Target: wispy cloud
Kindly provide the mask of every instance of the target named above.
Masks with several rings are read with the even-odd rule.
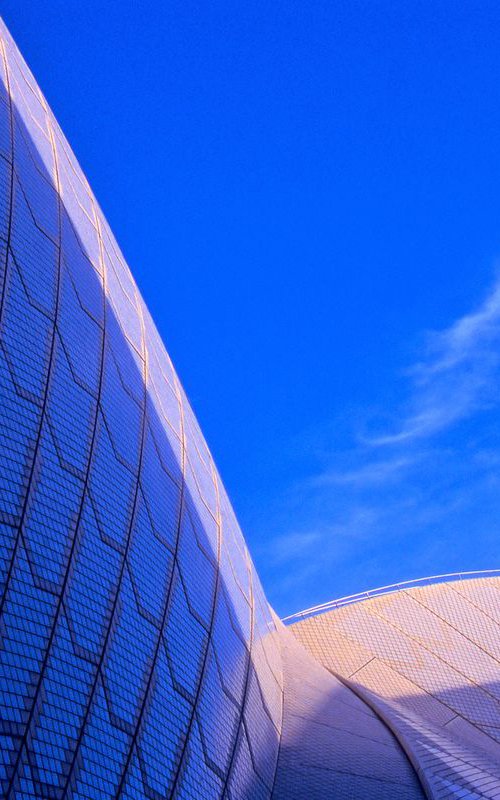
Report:
[[[400,479],[402,472],[406,470],[416,462],[418,457],[402,456],[361,465],[356,468],[344,470],[334,469],[325,471],[311,478],[310,482],[312,487],[324,487],[343,486],[350,487],[375,485],[386,483]]]
[[[500,278],[479,306],[454,321],[444,330],[425,333],[419,359],[393,380],[399,381],[398,395],[406,399],[390,409],[392,424],[359,437],[354,428],[360,415],[357,409],[351,437],[343,440],[343,447],[317,448],[321,467],[297,481],[282,499],[271,526],[276,535],[267,538],[265,558],[274,571],[277,602],[292,592],[298,604],[310,605],[345,593],[424,574],[474,568],[494,567],[500,532],[500,426],[482,412],[498,408],[500,395]],[[281,571],[281,579],[276,580],[276,570]]]
[[[305,554],[307,556],[320,541],[321,535],[319,531],[306,531],[297,532],[289,532],[282,536],[279,536],[270,541],[266,548],[266,556],[272,560],[274,564],[287,563],[293,560],[302,558]]]
[[[407,371],[413,386],[408,406],[392,432],[367,438],[364,442],[369,445],[393,445],[433,436],[477,412],[490,407],[496,400],[496,393],[499,387],[500,345],[500,280],[497,280],[491,291],[478,309],[461,317],[445,330],[427,333],[427,344],[422,359]]]

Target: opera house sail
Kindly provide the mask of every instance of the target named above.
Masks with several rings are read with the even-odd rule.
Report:
[[[122,254],[80,168],[38,86],[2,22],[0,33],[0,796],[6,800],[176,799],[191,800],[408,799],[500,796],[500,579],[492,577],[412,589],[302,617],[285,627],[268,604],[225,490],[175,371]]]

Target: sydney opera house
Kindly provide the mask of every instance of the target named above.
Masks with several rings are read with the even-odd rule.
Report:
[[[489,574],[422,581],[332,603],[281,622],[269,606],[219,475],[168,355],[117,244],[69,146],[6,28],[0,28],[0,783],[5,800],[168,800],[217,800],[405,800],[453,798],[500,798],[500,578]]]

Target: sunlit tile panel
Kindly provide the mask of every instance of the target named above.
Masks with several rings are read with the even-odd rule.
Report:
[[[100,798],[239,798],[243,796],[269,798],[274,785],[282,714],[282,667],[276,628],[215,466],[171,363],[124,259],[67,143],[5,27],[0,28],[0,632],[0,785],[3,798]]]
[[[274,800],[354,800],[424,800],[425,796],[420,782],[403,749],[388,727],[366,703],[327,670],[318,663],[311,662],[310,655],[287,630],[288,636],[283,638],[284,683],[285,697],[283,728],[275,789]]]
[[[339,607],[295,623],[289,628],[322,665],[338,676],[379,714],[404,745],[430,797],[443,798],[468,797],[500,798],[500,578],[486,577],[410,588]]]

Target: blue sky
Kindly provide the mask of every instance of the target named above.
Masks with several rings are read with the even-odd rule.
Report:
[[[170,351],[224,479],[271,603],[281,615],[349,593],[426,574],[500,566],[500,429],[499,420],[500,358],[500,6],[495,2],[340,0],[132,2],[3,0],[2,13],[55,112],[107,216]]]

